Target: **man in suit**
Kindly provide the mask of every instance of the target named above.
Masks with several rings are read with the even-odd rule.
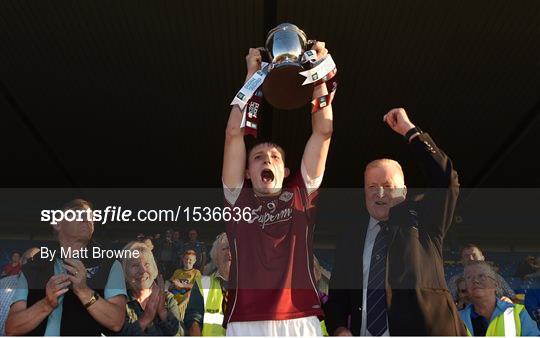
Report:
[[[407,193],[403,172],[398,162],[388,159],[381,159],[370,162],[364,172],[366,207],[368,214],[347,230],[337,248],[334,270],[331,277],[329,299],[325,307],[326,321],[329,333],[336,335],[366,335],[421,336],[426,335],[449,336],[466,334],[445,282],[442,255],[443,239],[451,224],[459,189],[458,178],[450,160],[428,135],[411,123],[404,108],[391,109],[383,119],[393,131],[403,136],[416,156],[416,160],[424,170],[430,188],[423,194],[414,196],[412,192]]]

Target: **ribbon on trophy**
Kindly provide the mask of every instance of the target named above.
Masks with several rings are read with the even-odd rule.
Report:
[[[319,97],[315,99],[311,102],[312,104],[312,108],[311,112],[314,113],[323,108],[331,104],[334,98],[336,90],[337,90],[337,82],[333,77],[334,74],[335,76],[335,71],[334,73],[330,79],[325,81],[327,85],[328,94]]]
[[[262,103],[263,95],[262,90],[258,89],[252,96],[243,110],[243,116],[242,121],[240,127],[245,129],[245,134],[251,135],[257,138],[257,130],[258,112],[260,107]]]
[[[329,54],[324,58],[316,61],[316,53],[312,50],[307,50],[302,57],[302,62],[305,63],[309,62],[311,64],[311,68],[305,71],[298,73],[306,78],[302,85],[312,84],[317,86],[323,83],[327,83],[328,94],[315,98],[312,102],[312,108],[311,112],[314,113],[323,108],[331,104],[335,95],[337,88],[337,82],[334,78],[337,72],[337,68],[330,54]]]
[[[245,129],[245,133],[257,137],[258,117],[258,112],[262,103],[263,94],[260,88],[269,72],[276,66],[272,63],[262,62],[261,69],[249,78],[233,99],[230,105],[238,105],[243,114],[242,120],[240,127]],[[323,83],[327,83],[329,93],[317,98],[312,101],[312,114],[323,108],[331,104],[337,88],[337,82],[334,77],[338,69],[329,53],[324,59],[317,60],[317,56],[315,50],[308,50],[303,54],[301,59],[303,64],[307,64],[310,69],[298,73],[306,78],[302,84],[303,86],[311,84],[317,86]]]
[[[313,67],[305,71],[298,73],[306,78],[302,85],[320,82],[321,83],[326,81],[321,81],[326,77],[328,81],[327,75],[332,72],[337,70],[336,66],[330,54],[329,53],[326,57],[315,62],[311,61],[312,57],[308,56],[303,56],[302,58],[309,60]],[[307,53],[312,51],[305,51],[304,55]],[[310,54],[315,54],[314,52]]]
[[[259,89],[270,70],[270,65],[266,62],[261,62],[261,69],[249,78],[244,85],[236,95],[230,105],[238,105],[243,114],[242,121],[240,127],[245,129],[245,133],[257,137],[257,114],[261,104],[263,95],[261,90]]]

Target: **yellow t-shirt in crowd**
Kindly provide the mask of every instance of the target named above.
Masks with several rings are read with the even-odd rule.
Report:
[[[172,274],[174,275],[170,278],[171,282],[177,279],[181,282],[185,282],[187,284],[194,284],[196,280],[201,278],[201,272],[197,269],[183,270],[185,269],[178,269]],[[174,295],[174,297],[180,305],[185,300],[189,294],[186,290],[177,289],[173,283],[171,286],[171,291]]]

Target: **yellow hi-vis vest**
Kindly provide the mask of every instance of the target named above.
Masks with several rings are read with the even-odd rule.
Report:
[[[501,336],[512,337],[521,336],[521,321],[519,316],[521,312],[524,308],[524,306],[519,304],[515,304],[514,307],[507,308],[504,312],[496,317],[490,322],[486,332],[486,336]],[[469,336],[473,336],[472,335],[467,327],[467,332]]]
[[[205,312],[204,315],[202,333],[203,336],[225,336],[226,332],[222,325],[224,319],[224,315],[222,309],[223,294],[219,280],[214,272],[211,276],[203,276],[201,280],[201,285],[199,285],[204,301]]]
[[[322,333],[324,337],[328,337],[329,336],[325,323],[324,319],[323,321],[320,321],[321,329]]]

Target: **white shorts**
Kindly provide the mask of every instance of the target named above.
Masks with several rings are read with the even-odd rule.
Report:
[[[300,318],[287,320],[252,321],[238,322],[227,323],[226,336],[322,336],[321,324],[316,316]]]

